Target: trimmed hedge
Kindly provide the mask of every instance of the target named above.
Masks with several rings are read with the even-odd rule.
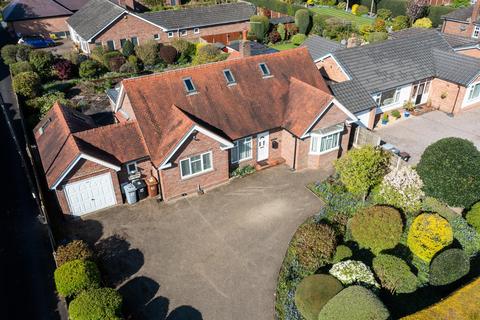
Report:
[[[69,313],[69,318],[72,320],[98,320],[102,319],[117,320],[121,320],[122,297],[117,291],[111,288],[98,288],[96,289],[91,289],[80,294],[71,302],[68,309]]]
[[[300,10],[301,9],[305,9],[305,7],[300,5],[294,4],[289,4],[280,0],[246,0],[249,2],[259,7],[265,8],[274,11],[289,15],[290,16],[295,16],[296,11]]]
[[[300,9],[302,10],[297,10],[295,14],[295,23],[299,30],[299,33],[302,34],[306,35],[310,25],[310,15],[308,10],[306,9]]]
[[[98,268],[95,263],[87,260],[74,260],[64,264],[56,269],[54,273],[54,277],[57,290],[60,295],[66,297],[71,297],[76,295],[82,291],[87,289],[98,288],[100,283],[100,274]]]
[[[393,293],[410,293],[416,291],[418,284],[417,278],[405,261],[393,255],[381,254],[373,259],[373,269],[380,280],[381,286]]]
[[[463,250],[459,249],[450,249],[443,252],[436,256],[433,260],[430,266],[430,273],[429,280],[430,284],[436,286],[440,286],[449,284],[454,282],[458,280],[464,276],[469,273],[470,267],[470,263],[469,258]]]
[[[75,240],[65,245],[59,246],[56,252],[56,260],[58,267],[70,261],[77,260],[87,260],[93,258],[93,252],[84,241],[80,240]]]
[[[303,279],[297,287],[295,294],[295,304],[303,317],[307,320],[317,320],[319,312],[327,302],[340,292],[343,288],[342,284],[332,276],[323,274],[318,274],[309,276]]]
[[[466,219],[469,224],[476,229],[476,231],[480,233],[480,202],[478,202],[474,205],[473,205],[466,215]]]
[[[405,15],[406,13],[406,0],[382,0],[380,1],[375,1],[374,6],[374,10],[376,13],[380,9],[387,9],[391,11],[393,17],[400,15]],[[361,0],[360,3],[370,8],[371,4],[371,0]]]
[[[360,247],[370,249],[375,255],[379,254],[382,250],[394,248],[398,243],[402,234],[403,228],[403,223],[399,211],[393,208],[385,206],[373,206],[359,211],[356,215],[351,218],[348,224],[354,239],[360,246]]]
[[[328,302],[319,313],[318,320],[337,320],[341,319],[356,320],[363,320],[367,319],[372,320],[384,320],[389,319],[390,315],[388,310],[375,294],[369,290],[361,286],[351,286],[343,290]]]

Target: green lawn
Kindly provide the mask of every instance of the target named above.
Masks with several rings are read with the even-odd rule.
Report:
[[[297,46],[295,45],[290,42],[281,42],[276,44],[270,45],[270,47],[276,49],[280,51],[296,48]]]
[[[309,9],[312,11],[319,14],[326,15],[342,19],[351,21],[356,24],[359,25],[368,24],[372,24],[374,20],[372,18],[366,17],[357,16],[343,10],[331,7],[317,7]]]

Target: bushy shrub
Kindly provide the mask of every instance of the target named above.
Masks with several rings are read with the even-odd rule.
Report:
[[[470,210],[467,212],[466,217],[467,222],[476,229],[476,231],[480,233],[480,202],[477,202],[476,204],[472,206]]]
[[[124,57],[128,57],[134,54],[135,52],[135,47],[131,41],[130,40],[126,40],[123,45],[122,48],[122,55],[123,53]]]
[[[63,92],[55,91],[54,92],[50,92],[38,97],[31,99],[26,102],[27,106],[31,108],[38,114],[40,118],[44,116],[51,108],[56,101],[63,105],[67,106],[71,104],[70,100],[65,98],[65,94]]]
[[[68,309],[70,320],[98,320],[102,319],[115,320],[121,320],[122,297],[117,291],[111,288],[97,288],[85,291],[81,293],[73,300],[71,302]]]
[[[336,249],[334,256],[333,255],[332,263],[334,263],[334,264],[352,257],[352,253],[351,249],[347,246],[343,245],[339,245]]]
[[[423,189],[426,195],[442,200],[450,206],[464,207],[468,208],[480,199],[480,153],[471,141],[459,138],[446,138],[438,141],[427,147],[423,154],[417,167],[417,171],[423,181],[424,185]]]
[[[339,293],[326,304],[319,313],[318,320],[337,320],[341,319],[356,320],[386,320],[390,318],[389,311],[373,292],[361,286],[350,286]]]
[[[312,28],[310,32],[311,33],[321,36],[323,35],[323,32],[326,27],[327,23],[327,20],[331,17],[329,16],[319,14],[315,14],[312,19],[313,20],[312,24]]]
[[[335,250],[336,244],[336,239],[334,230],[328,225],[321,223],[308,223],[299,227],[292,240],[292,245],[294,248],[299,262],[305,269],[314,271],[320,267],[322,263],[322,260],[327,260],[331,258]]]
[[[12,64],[10,64],[10,69],[13,76],[14,76],[20,73],[25,72],[33,71],[33,70],[30,64],[26,61],[20,61]]]
[[[281,39],[280,33],[278,31],[274,30],[269,34],[268,38],[269,42],[274,44],[279,42]]]
[[[469,0],[453,0],[453,2],[451,4],[452,7],[456,8],[467,7],[471,5],[471,1]]]
[[[12,44],[8,44],[8,45],[3,46],[1,50],[1,56],[5,64],[9,65],[14,63],[17,62],[16,56],[17,50],[17,46]]]
[[[51,76],[52,68],[54,60],[53,54],[51,52],[38,50],[30,51],[29,57],[29,61],[33,68],[38,74],[42,78],[47,78]]]
[[[452,243],[453,239],[453,232],[451,227],[447,220],[446,220],[437,214],[431,214],[423,213],[415,218],[408,233],[407,244],[411,251],[419,258],[426,262],[430,262],[434,255],[442,249]]]
[[[351,9],[351,13],[355,15],[356,15],[358,8],[360,5],[356,3],[352,5]]]
[[[166,63],[169,64],[173,64],[176,60],[178,53],[176,49],[172,46],[169,46],[165,45],[160,47],[159,54],[160,58]]]
[[[186,40],[182,39],[177,39],[173,41],[171,45],[176,49],[180,56],[179,55],[178,62],[181,63],[187,63],[191,61],[195,53],[196,48],[194,44]]]
[[[353,237],[360,247],[369,249],[376,255],[386,249],[394,248],[398,243],[402,234],[403,228],[403,223],[400,213],[394,208],[383,206],[371,206],[360,211],[351,218],[349,222],[349,227]]]
[[[16,58],[17,61],[29,61],[30,52],[33,50],[28,46],[22,44],[18,44],[20,45],[17,45]]]
[[[459,249],[449,249],[442,252],[432,260],[430,267],[430,272],[429,281],[431,285],[438,286],[446,285],[456,281],[468,274],[470,267],[470,263],[469,258],[463,250]]]
[[[119,69],[119,72],[122,73],[134,73],[136,72],[136,68],[129,62],[125,62]]]
[[[407,214],[413,214],[419,211],[422,206],[422,199],[424,196],[422,189],[423,183],[420,177],[415,170],[409,166],[404,166],[400,168],[393,170],[386,175],[385,176],[375,197],[375,201],[378,203],[387,204],[400,209]]]
[[[356,14],[358,16],[362,16],[368,14],[369,10],[367,6],[361,5],[357,8],[355,15]]]
[[[56,260],[58,267],[70,261],[79,259],[84,260],[88,260],[93,258],[93,252],[85,242],[81,240],[75,240],[67,244],[59,246],[56,252]]]
[[[55,72],[59,79],[63,80],[67,80],[72,78],[75,76],[76,72],[76,67],[71,61],[64,59],[60,59],[55,62],[54,67]]]
[[[66,297],[71,297],[76,295],[82,291],[87,289],[98,288],[100,281],[100,276],[99,271],[95,263],[87,260],[73,260],[64,264],[56,269],[54,273],[54,277],[57,290],[60,295]]]
[[[234,170],[231,174],[232,177],[241,177],[254,173],[256,170],[254,166],[250,165],[246,165],[246,166],[239,167]]]
[[[250,30],[255,36],[258,41],[263,42],[264,39],[269,30],[269,20],[266,16],[260,15],[255,15],[250,18]]]
[[[386,172],[389,161],[389,155],[382,149],[367,145],[360,148],[349,151],[346,155],[335,162],[335,167],[339,175],[342,182],[346,187],[349,192],[358,195],[363,195],[365,198],[370,188],[379,183],[382,179]]]
[[[215,45],[211,44],[207,44],[198,48],[195,56],[192,61],[193,65],[198,65],[211,62],[219,61],[221,58],[221,52]]]
[[[107,68],[112,71],[110,68],[111,63],[110,63],[112,59],[118,58],[121,57],[125,62],[125,59],[122,54],[121,52],[117,51],[107,51],[109,52],[105,52],[101,58],[101,60],[100,62]]]
[[[374,22],[373,27],[374,31],[377,32],[386,32],[386,24],[385,20],[377,17]]]
[[[344,10],[345,10],[347,5],[346,2],[339,2],[337,5],[337,9]]]
[[[392,22],[392,27],[393,31],[397,31],[402,30],[408,28],[410,24],[409,19],[407,16],[401,15],[396,17],[395,17]]]
[[[298,46],[300,45],[306,40],[307,36],[303,34],[299,33],[295,35],[291,38],[291,42],[295,45]]]
[[[75,65],[77,66],[82,62],[88,59],[86,56],[75,51],[71,51],[64,54],[64,58],[70,61]]]
[[[39,76],[36,72],[30,71],[26,72],[20,73],[13,77],[13,87],[15,92],[20,95],[26,98],[34,98],[40,93],[41,89],[41,81]]]
[[[428,1],[426,0],[407,0],[406,5],[406,15],[411,19],[409,20],[414,21],[424,16],[426,13],[428,6]]]
[[[280,37],[281,41],[285,41],[286,39],[287,34],[286,33],[286,28],[284,24],[282,23],[280,23],[277,27],[277,31]]]
[[[80,64],[79,70],[79,74],[81,78],[94,78],[98,77],[102,74],[104,73],[104,69],[102,65],[101,64],[94,60],[86,60]]]
[[[343,289],[342,284],[332,276],[323,274],[316,274],[304,278],[296,288],[295,297],[295,305],[303,317],[307,320],[318,320],[318,315],[323,306],[331,299]]]
[[[381,286],[393,293],[410,293],[415,291],[418,286],[418,282],[417,278],[405,261],[395,256],[385,254],[381,254],[373,259],[373,269],[380,280]]]
[[[310,15],[308,10],[306,9],[302,9],[295,12],[295,24],[298,28],[300,34],[306,34],[309,28],[310,24]]]
[[[382,19],[387,20],[391,18],[392,16],[392,11],[388,9],[384,8],[381,8],[377,10],[377,17],[381,18]]]
[[[426,18],[421,18],[416,20],[413,24],[412,27],[417,28],[432,28],[432,22],[429,18],[425,17]]]
[[[135,52],[137,57],[146,65],[151,66],[155,65],[158,61],[158,48],[159,46],[157,42],[153,40],[151,40],[146,42],[135,47]]]
[[[369,43],[373,43],[386,40],[388,37],[388,33],[386,32],[373,32],[367,35],[367,40]]]
[[[134,68],[135,72],[138,72],[140,69],[139,62],[138,58],[134,55],[132,55],[128,57],[128,63]]]
[[[119,72],[120,69],[122,65],[126,64],[126,60],[124,56],[116,56],[110,58],[109,61],[108,69],[113,72]]]
[[[376,281],[374,275],[370,269],[367,265],[360,261],[350,260],[345,260],[337,263],[333,265],[329,272],[332,275],[345,285],[348,285],[356,283],[376,287],[380,287]]]

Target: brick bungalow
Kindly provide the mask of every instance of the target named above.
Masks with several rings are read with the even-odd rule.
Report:
[[[418,107],[426,105],[448,113],[454,114],[480,106],[480,60],[472,57],[456,53],[444,36],[436,30],[414,28],[394,33],[391,40],[352,48],[335,48],[326,50],[307,44],[313,59],[320,71],[328,80],[334,96],[347,108],[358,117],[363,126],[373,129],[382,113],[401,108],[405,102],[411,101]]]
[[[115,107],[118,124],[96,128],[88,118],[69,109],[56,105],[34,129],[49,187],[56,192],[64,213],[79,215],[121,202],[120,186],[139,170],[143,178],[153,176],[158,179],[161,197],[167,200],[215,187],[228,181],[233,169],[249,165],[262,168],[284,162],[294,170],[327,167],[349,147],[351,123],[358,119],[333,97],[305,48],[246,57],[123,80]]]
[[[168,43],[179,37],[192,41],[198,41],[202,38],[209,42],[222,42],[226,44],[233,40],[241,39],[242,30],[248,29],[250,16],[256,11],[254,6],[244,2],[206,6],[186,9],[139,13],[132,11],[129,5],[123,6],[108,0],[90,0],[88,4],[67,20],[72,40],[86,53],[90,53],[95,46],[103,45],[111,50],[119,50],[127,39],[132,41],[135,45],[150,40],[155,40],[161,43]]]
[[[3,19],[7,24],[8,30],[15,34],[28,35],[40,35],[47,36],[54,34],[59,37],[66,37],[68,30],[66,20],[83,6],[88,0],[14,0],[4,8],[2,13]]]

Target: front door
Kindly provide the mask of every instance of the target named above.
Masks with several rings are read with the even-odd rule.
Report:
[[[425,83],[423,83],[419,85],[418,88],[415,101],[415,105],[417,105],[421,103],[422,101],[424,91]]]
[[[269,132],[267,131],[257,135],[257,161],[262,161],[268,159],[269,153]]]

